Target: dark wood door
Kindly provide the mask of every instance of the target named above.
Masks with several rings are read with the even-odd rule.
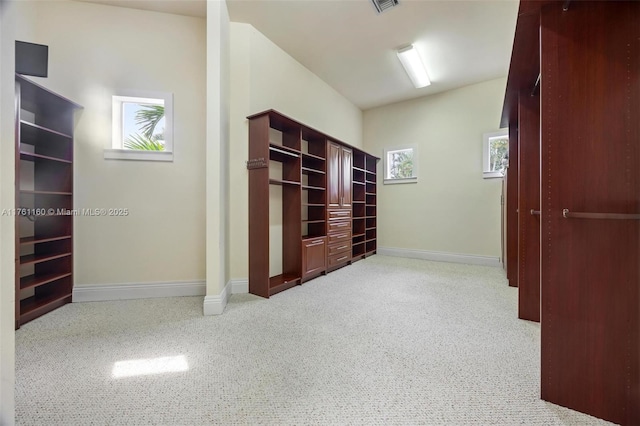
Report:
[[[557,4],[543,7],[541,17],[541,165],[541,249],[542,314],[541,319],[541,390],[543,399],[618,423],[640,425],[640,222],[632,216],[600,216],[606,214],[634,215],[640,212],[640,2],[571,2],[567,13]]]
[[[328,208],[340,208],[341,204],[341,186],[340,182],[341,174],[341,146],[331,142],[328,143],[327,162],[327,204]]]
[[[341,193],[342,191],[341,203],[341,207],[346,208],[351,208],[352,204],[352,150],[348,148],[342,147],[341,153],[342,157],[341,166],[342,166]]]
[[[519,318],[536,322],[540,322],[540,154],[540,96],[532,96],[528,91],[520,94],[519,103],[518,160],[518,222],[518,314]]]
[[[506,225],[506,267],[509,286],[514,287],[518,287],[518,186],[518,128],[515,126],[510,126],[509,131],[509,165],[505,175],[504,181],[506,189],[505,211]]]

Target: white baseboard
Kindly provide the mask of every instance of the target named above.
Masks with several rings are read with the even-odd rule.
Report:
[[[377,254],[389,256],[420,259],[435,261],[457,263],[479,265],[497,267],[501,267],[500,258],[495,257],[472,255],[436,252],[412,249],[385,247],[378,247]]]
[[[124,283],[104,285],[75,285],[73,289],[73,302],[88,302],[167,297],[196,296],[205,296],[203,307],[205,315],[218,315],[223,312],[231,294],[237,294],[248,293],[248,279],[232,279],[225,286],[221,294],[206,297],[206,286],[205,281],[156,282],[140,283]]]
[[[73,302],[86,302],[120,300],[146,298],[193,296],[202,296],[206,294],[206,287],[204,281],[181,281],[177,282],[159,282],[137,283],[127,283],[103,285],[75,285],[73,289]]]
[[[232,291],[232,285],[230,280],[225,286],[222,291],[219,295],[209,295],[205,296],[203,304],[203,311],[205,316],[216,315],[221,315],[223,312],[227,304]]]
[[[248,279],[244,278],[246,279],[232,279],[230,280],[231,286],[231,293],[234,294],[245,294],[249,292],[249,290]]]

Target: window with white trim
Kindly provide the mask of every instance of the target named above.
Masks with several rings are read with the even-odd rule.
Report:
[[[483,178],[501,178],[504,174],[508,159],[508,152],[509,142],[508,129],[504,129],[497,132],[487,133],[483,134]]]
[[[405,146],[384,149],[384,184],[411,183],[416,183],[418,176],[418,161],[417,148],[415,145]]]
[[[133,91],[129,91],[116,94],[112,98],[112,141],[110,149],[105,149],[104,155],[106,159],[164,161],[173,161],[173,134],[172,123],[173,109],[172,94],[168,93]]]

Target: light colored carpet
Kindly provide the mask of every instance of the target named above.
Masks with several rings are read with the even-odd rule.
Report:
[[[508,288],[501,269],[375,256],[265,300],[252,295],[234,295],[222,316],[202,317],[202,297],[159,299],[70,304],[22,327],[16,334],[16,387],[17,423],[23,425],[147,425],[273,424],[370,425],[594,425],[606,422],[539,400],[540,326],[516,319],[517,290]],[[114,378],[114,364],[120,361],[170,357],[185,356],[188,371]]]

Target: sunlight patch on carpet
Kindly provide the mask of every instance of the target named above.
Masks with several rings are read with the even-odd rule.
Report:
[[[183,354],[178,356],[165,357],[131,360],[119,361],[115,363],[112,373],[113,377],[117,378],[168,373],[188,371],[189,367],[187,361]]]

